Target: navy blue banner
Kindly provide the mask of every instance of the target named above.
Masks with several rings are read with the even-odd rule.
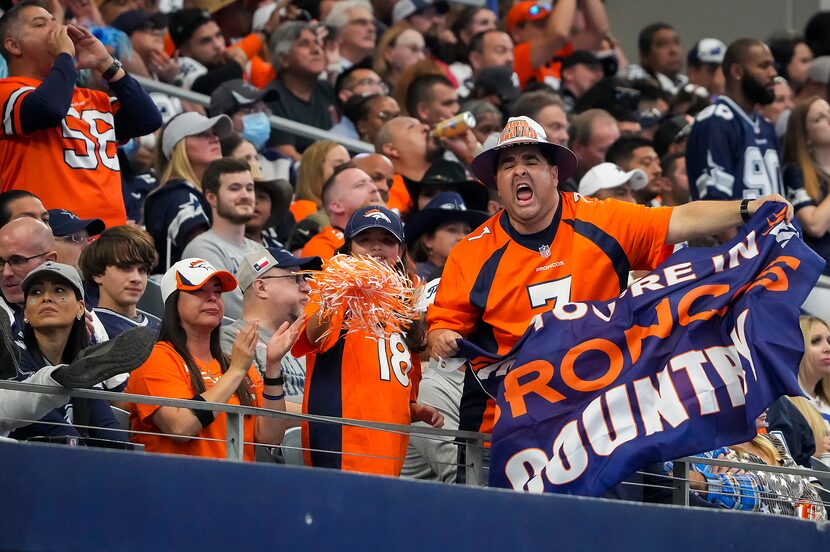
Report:
[[[784,221],[784,204],[765,204],[730,243],[716,248],[687,248],[679,251],[613,301],[557,304],[534,322],[511,353],[477,374],[497,398],[498,411],[491,456],[490,485],[532,492],[551,492],[597,496],[650,462],[669,460],[753,438],[756,417],[781,394],[800,395],[796,374],[803,351],[803,340],[798,323],[799,309],[821,272],[825,262],[802,241],[798,228]],[[471,358],[483,355],[481,350],[465,341],[459,355]]]

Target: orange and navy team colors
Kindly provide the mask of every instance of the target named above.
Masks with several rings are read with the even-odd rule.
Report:
[[[3,190],[24,189],[37,195],[47,208],[67,208],[82,218],[102,218],[108,227],[126,223],[126,213],[123,201],[113,114],[118,104],[112,104],[108,95],[99,91],[76,88],[72,98],[72,106],[60,126],[25,133],[21,124],[19,107],[22,101],[41,81],[29,78],[14,77],[0,81],[0,100],[3,106],[3,138],[0,142],[0,180]]]
[[[194,396],[190,375],[183,358],[166,342],[158,342],[146,363],[131,373],[126,389],[127,393],[188,400]],[[197,439],[175,440],[165,436],[139,433],[133,434],[131,438],[133,442],[144,444],[147,452],[175,454],[222,459],[226,458],[226,414],[217,412],[213,423],[202,429],[198,436],[219,441]],[[144,404],[130,404],[130,424],[133,431],[157,433],[161,432],[152,419],[159,406]],[[222,376],[219,364],[215,359],[207,364],[194,359],[201,372],[206,389],[210,389]],[[248,372],[252,384],[251,393],[254,398],[254,407],[262,407],[263,383],[260,374],[252,365]],[[255,417],[244,416],[244,443],[254,443]],[[245,444],[243,453],[245,461],[254,461],[255,453],[253,444]],[[235,393],[226,404],[241,405]]]
[[[40,198],[46,208],[62,208],[71,210],[82,218],[102,218],[108,227],[125,224],[126,218],[117,152],[117,141],[151,133],[161,125],[161,117],[151,98],[129,74],[110,84],[118,99],[100,91],[74,87],[77,76],[73,58],[65,53],[57,57],[47,80],[15,76],[0,80],[0,104],[2,108],[2,123],[0,133],[0,186],[3,192],[13,189],[27,190]]]
[[[339,248],[345,244],[345,238],[342,229],[331,226],[324,227],[306,243],[301,253],[302,256],[318,256],[324,261],[328,260],[334,256]]]
[[[665,243],[672,208],[649,208],[613,200],[601,201],[563,192],[551,227],[537,234],[521,235],[512,227],[505,211],[500,211],[455,246],[447,261],[438,288],[435,301],[426,314],[430,331],[450,328],[486,351],[501,354],[507,353],[524,333],[534,316],[551,309],[555,301],[605,300],[616,296],[626,288],[630,270],[651,270],[671,254],[673,248]],[[472,373],[466,373],[460,415],[460,429],[491,433],[494,421],[494,401],[486,395]],[[485,367],[481,359],[469,359],[475,371]]]
[[[401,335],[395,334],[388,338],[379,338],[365,332],[341,333],[343,314],[335,315],[331,325],[332,331],[318,343],[312,343],[308,338],[304,327],[291,353],[297,357],[306,355],[306,376],[303,413],[360,420],[407,425],[411,424],[410,403],[415,401],[420,377],[420,365],[416,355],[411,355]],[[304,423],[302,430],[305,463],[310,466],[325,467],[350,471],[395,476],[400,475],[408,443],[408,435],[336,424]],[[311,305],[307,311],[316,309]]]

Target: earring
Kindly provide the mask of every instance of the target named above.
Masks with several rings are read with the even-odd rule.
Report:
[[[79,314],[76,318],[80,321],[81,320],[83,315]]]
[[[26,318],[24,318],[24,324],[29,324],[29,320]]]

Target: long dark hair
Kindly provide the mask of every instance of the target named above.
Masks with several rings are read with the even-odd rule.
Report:
[[[424,313],[420,318],[414,321],[407,331],[404,337],[404,341],[409,349],[411,353],[420,353],[426,349],[425,336],[426,338],[427,328]],[[421,278],[417,275],[415,266],[408,253],[408,248],[403,244],[403,252],[399,260],[395,265],[395,269],[408,280],[413,287],[417,286],[421,284]],[[348,237],[343,245],[335,253],[351,255],[352,238]]]
[[[68,339],[60,360],[61,364],[69,364],[73,362],[81,351],[89,345],[89,336],[83,315],[80,319],[76,318],[73,320]],[[50,363],[45,357],[42,352],[37,341],[34,330],[29,323],[26,323],[23,330],[23,342],[35,361],[40,366],[45,366]],[[76,300],[80,301],[82,298],[80,292],[70,285],[75,293]]]
[[[207,388],[201,373],[187,347],[187,335],[182,325],[178,310],[178,299],[181,291],[176,290],[166,299],[164,313],[160,327],[158,341],[168,342],[184,360],[190,374],[191,384],[194,395],[203,393]],[[212,356],[219,363],[222,374],[226,373],[231,363],[229,357],[223,353],[220,343],[221,323],[210,332],[210,351]],[[253,386],[250,378],[247,374],[236,390],[235,393],[242,405],[249,406],[254,405],[254,398],[251,390]]]
[[[70,332],[59,363],[64,364],[69,364],[73,362],[81,351],[89,345],[90,338],[84,317],[74,318],[71,327]],[[88,436],[90,432],[84,426],[90,425],[90,412],[89,399],[72,398],[73,414],[73,424],[81,435]],[[23,343],[35,362],[35,366],[43,367],[52,364],[41,351],[33,327],[27,322],[23,330]],[[83,300],[80,292],[70,284],[68,284],[73,290],[77,301]]]

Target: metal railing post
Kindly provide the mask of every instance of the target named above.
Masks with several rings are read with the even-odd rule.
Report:
[[[465,484],[472,486],[483,486],[483,441],[479,439],[467,438],[465,441],[465,469],[466,471]]]
[[[674,488],[673,493],[673,504],[678,505],[689,506],[689,494],[690,490],[689,481],[689,464],[681,460],[675,460],[673,463],[673,476],[674,478],[672,483]]]
[[[244,415],[237,413],[227,413],[226,418],[226,456],[228,460],[239,462],[243,461],[244,443]]]

